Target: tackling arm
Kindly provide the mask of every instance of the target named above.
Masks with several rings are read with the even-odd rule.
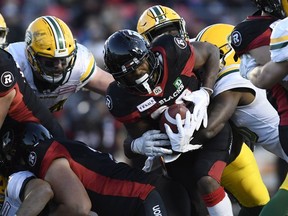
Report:
[[[247,76],[250,81],[256,86],[260,88],[267,89],[271,88],[274,85],[282,80],[288,73],[287,69],[288,67],[288,62],[272,62],[270,61],[263,66],[259,66],[250,71]]]
[[[192,44],[194,48],[195,58],[195,69],[203,69],[202,82],[202,86],[208,88],[213,89],[217,76],[219,69],[219,62],[220,56],[219,49],[215,46],[207,42],[193,42],[190,44]],[[208,92],[211,96],[212,92],[213,91],[209,91]]]
[[[94,77],[84,86],[88,89],[97,93],[102,94],[100,95],[105,95],[106,93],[106,91],[110,83],[114,81],[114,79],[111,74],[107,72],[96,66],[97,68],[96,75],[95,73]]]
[[[240,100],[242,92],[234,91],[229,90],[231,91],[226,91],[216,96],[211,102],[209,106],[209,119],[207,128],[201,128],[198,133],[194,134],[197,136],[201,138],[202,139],[210,139],[217,135],[223,128],[224,127],[226,122],[230,119],[234,112]]]

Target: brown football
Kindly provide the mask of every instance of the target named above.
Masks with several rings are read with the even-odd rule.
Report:
[[[181,116],[182,122],[183,125],[186,117],[186,113],[188,110],[184,103],[180,103],[182,104],[174,104],[167,108],[161,115],[160,121],[159,124],[160,129],[162,132],[166,132],[164,124],[168,124],[173,132],[176,133],[178,132],[176,122],[176,115],[178,112]]]

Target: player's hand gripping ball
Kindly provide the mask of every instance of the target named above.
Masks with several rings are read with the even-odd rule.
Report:
[[[186,117],[186,113],[188,110],[184,103],[180,103],[182,104],[174,104],[168,107],[161,115],[160,121],[159,124],[160,130],[165,133],[166,133],[165,127],[164,125],[165,123],[168,124],[173,132],[176,133],[178,132],[176,121],[176,114],[179,113],[181,117],[182,121],[182,125],[184,125],[185,117]]]

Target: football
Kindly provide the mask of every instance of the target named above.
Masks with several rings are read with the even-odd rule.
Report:
[[[168,124],[173,132],[176,133],[178,132],[177,128],[176,119],[176,114],[179,113],[181,117],[182,121],[182,124],[184,124],[184,121],[186,117],[186,113],[188,110],[184,103],[180,103],[182,104],[174,104],[168,107],[161,115],[159,123],[160,130],[165,133],[166,132],[164,124]]]

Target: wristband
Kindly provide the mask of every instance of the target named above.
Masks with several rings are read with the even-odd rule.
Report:
[[[214,90],[210,88],[206,87],[201,87],[206,90],[206,91],[211,93],[211,96],[214,92]]]

